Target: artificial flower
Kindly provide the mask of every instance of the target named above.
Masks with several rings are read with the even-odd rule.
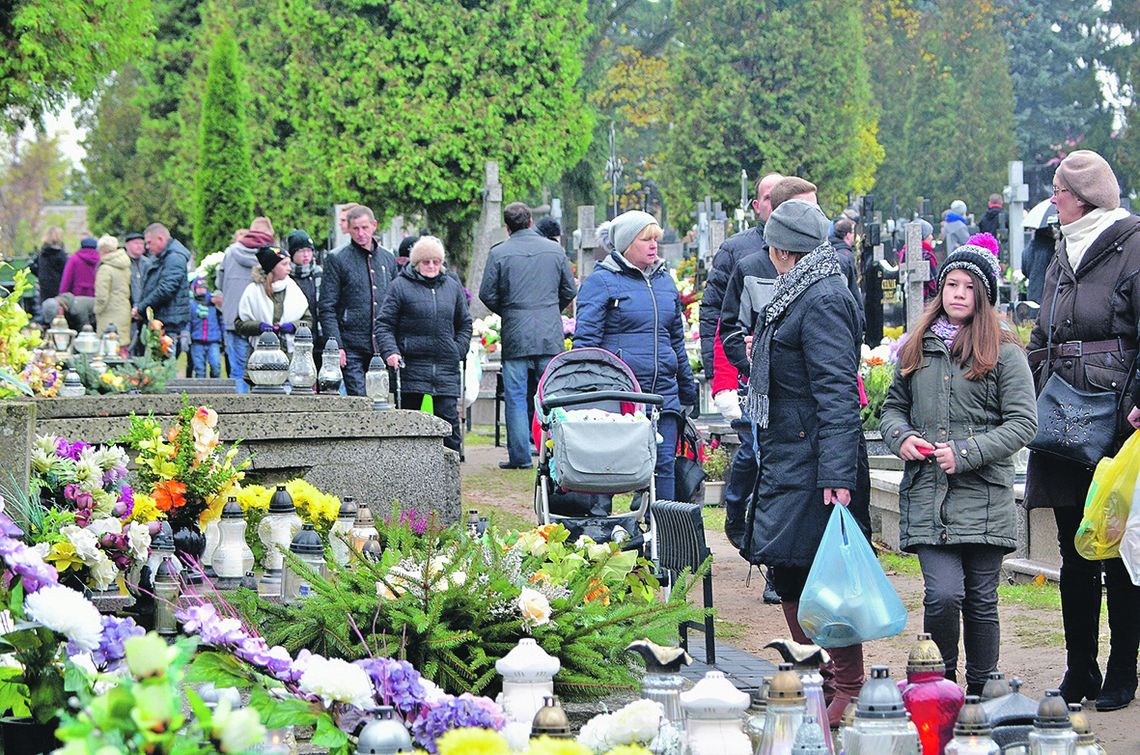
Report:
[[[592,751],[587,747],[573,740],[558,739],[547,736],[543,736],[531,741],[529,748],[525,751],[526,755],[591,755]]]
[[[373,686],[368,674],[361,668],[341,659],[326,659],[316,655],[310,657],[299,682],[300,689],[322,699],[326,706],[336,702],[347,703],[363,708],[369,705],[373,697]]]
[[[186,484],[176,480],[165,480],[156,484],[153,496],[160,511],[167,512],[184,506],[186,502],[185,496]]]
[[[25,609],[29,617],[52,630],[65,636],[83,650],[94,650],[98,647],[102,631],[101,617],[96,607],[80,593],[70,588],[59,585],[49,585],[27,596],[25,600]]]
[[[523,588],[518,599],[517,604],[525,624],[534,627],[544,625],[550,621],[551,607],[546,596],[536,590],[528,588]]]
[[[158,635],[154,633],[149,633],[144,635],[127,639],[123,642],[123,651],[129,671],[135,679],[143,680],[164,675],[170,663],[178,654],[177,648],[170,646]]]
[[[158,519],[160,512],[156,501],[152,496],[137,492],[133,492],[133,509],[128,521],[134,522],[145,523],[154,521]]]
[[[511,751],[505,738],[496,731],[481,728],[465,727],[446,732],[436,741],[438,755],[509,755]]]
[[[127,526],[127,534],[129,547],[132,555],[135,559],[141,561],[145,559],[149,556],[151,541],[151,537],[150,528],[145,524],[135,521],[131,521]]]
[[[119,573],[119,570],[115,563],[108,558],[106,554],[101,551],[99,557],[89,567],[92,582],[96,590],[107,590],[115,581]]]
[[[75,554],[85,563],[93,563],[100,554],[97,535],[93,532],[75,525],[66,525],[60,529],[60,534],[64,536],[74,549]]]
[[[266,729],[262,724],[257,711],[245,706],[232,711],[229,699],[223,698],[219,702],[211,717],[211,738],[221,753],[245,752],[261,742],[266,733]]]

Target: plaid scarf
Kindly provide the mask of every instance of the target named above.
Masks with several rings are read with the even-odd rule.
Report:
[[[829,276],[842,274],[837,254],[829,242],[825,241],[795,264],[791,270],[778,277],[773,297],[762,313],[762,326],[753,347],[747,402],[747,411],[759,429],[768,428],[771,355],[771,347],[776,323],[795,300],[814,284]]]

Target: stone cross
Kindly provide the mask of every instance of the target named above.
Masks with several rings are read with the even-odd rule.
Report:
[[[929,264],[923,255],[921,226],[917,222],[913,221],[907,224],[905,239],[906,244],[905,273],[906,289],[905,287],[907,322],[907,330],[912,332],[917,325],[924,307],[923,289],[924,283],[930,279]]]
[[[478,297],[478,292],[491,248],[495,243],[505,238],[502,217],[502,186],[499,181],[499,164],[494,161],[486,161],[485,166],[485,184],[482,190],[482,209],[473,233],[474,245],[471,264],[467,276],[467,286],[472,294],[470,309],[472,318],[481,318],[490,312]]]
[[[1025,236],[1024,221],[1024,208],[1029,199],[1028,190],[1028,185],[1023,182],[1023,165],[1021,161],[1010,161],[1009,166],[1009,184],[1008,188],[1009,208],[1008,220],[1009,226],[1009,268],[1015,272],[1020,272]],[[1011,307],[1015,305],[1020,297],[1019,287],[1015,284],[1010,287],[1010,302]]]
[[[592,271],[597,261],[597,252],[602,249],[598,242],[595,223],[595,207],[591,205],[580,205],[576,208],[578,213],[577,224],[577,232],[575,232],[577,261],[577,274],[579,285]]]

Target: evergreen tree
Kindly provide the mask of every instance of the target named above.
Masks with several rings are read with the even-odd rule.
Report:
[[[95,90],[104,76],[130,57],[145,55],[151,41],[152,18],[149,0],[85,0],[81,2],[54,0],[8,0],[0,3],[0,105],[5,130],[16,130],[29,120],[38,121],[43,114],[61,108],[69,96],[87,97]]]
[[[1113,0],[1104,31],[1109,40],[1105,57],[1114,82],[1113,94],[1116,102],[1124,103],[1120,115],[1124,126],[1119,133],[1113,133],[1111,138],[1089,146],[1098,149],[1113,165],[1125,193],[1140,187],[1140,102],[1137,97],[1140,90],[1140,45],[1136,41],[1140,36],[1140,5],[1130,0]]]
[[[247,96],[236,41],[230,33],[224,31],[216,40],[211,54],[200,123],[199,167],[195,179],[194,218],[194,238],[199,257],[227,247],[235,229],[244,227],[253,210],[253,182],[250,149],[246,126],[245,103]]]
[[[1015,156],[1012,84],[1005,42],[994,27],[999,11],[992,0],[955,0],[918,4],[902,0],[865,0],[864,9],[868,32],[866,54],[874,75],[872,83],[881,114],[879,135],[886,155],[877,175],[878,206],[883,207],[896,197],[903,212],[913,209],[918,196],[932,198],[936,212],[946,208],[955,199],[963,199],[971,209],[981,209],[990,193],[1001,190],[1007,181],[1008,163]]]
[[[844,36],[862,40],[862,27],[857,0],[784,2],[757,0],[729,0],[713,3],[700,0],[677,0],[673,8],[678,45],[669,57],[672,91],[670,103],[671,123],[665,165],[668,177],[667,196],[673,207],[687,207],[706,193],[732,207],[739,202],[739,178],[742,167],[752,175],[774,170],[803,176],[820,185],[820,200],[829,211],[840,207],[848,191],[864,192],[872,186],[875,166],[882,158],[876,141],[867,70],[861,45],[849,50],[840,43]]]

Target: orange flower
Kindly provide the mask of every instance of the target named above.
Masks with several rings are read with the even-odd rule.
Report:
[[[600,598],[603,605],[607,607],[610,603],[609,590],[607,586],[601,583],[598,578],[593,578],[589,584],[593,589],[585,594],[584,598],[585,602],[589,603]]]
[[[159,482],[155,487],[153,496],[160,511],[167,512],[185,505],[186,501],[184,494],[186,490],[185,483],[173,480]]]
[[[554,524],[548,524],[538,528],[538,533],[542,536],[544,540],[549,541],[551,534],[554,532],[558,525]]]

